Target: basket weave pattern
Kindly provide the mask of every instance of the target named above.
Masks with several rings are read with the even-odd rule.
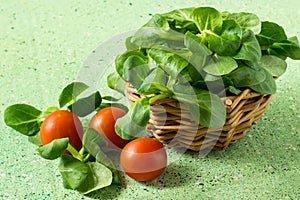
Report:
[[[169,98],[161,99],[151,103],[150,108],[150,119],[147,126],[147,132],[162,143],[170,146],[181,147],[196,151],[208,148],[212,148],[215,150],[223,150],[227,148],[229,144],[233,143],[245,136],[247,129],[253,125],[255,121],[261,117],[272,97],[272,95],[263,95],[255,92],[249,89],[245,89],[239,96],[229,96],[222,98],[227,111],[226,122],[224,126],[216,129],[209,129],[200,125],[193,120],[190,114],[188,107],[174,99]],[[126,84],[126,91],[129,102],[132,103],[141,98],[144,98],[145,96],[138,94],[135,89],[130,84]]]

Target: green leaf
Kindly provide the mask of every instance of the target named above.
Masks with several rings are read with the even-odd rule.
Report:
[[[114,72],[110,74],[107,77],[107,84],[109,88],[110,86],[110,88],[115,90],[124,95],[125,87],[125,81],[121,78],[117,72]]]
[[[30,136],[28,136],[28,141],[37,146],[42,146],[42,143],[40,137],[40,132],[37,133],[37,134]]]
[[[65,87],[62,91],[59,97],[59,102],[60,108],[61,108],[67,104],[71,102],[76,100],[77,96],[78,96],[89,87],[84,83],[80,82],[73,82]]]
[[[222,79],[222,77],[218,75],[213,75],[209,73],[207,73],[204,78],[205,81],[216,81],[220,79]]]
[[[199,32],[198,31],[198,29],[194,22],[192,18],[192,14],[195,8],[184,8],[180,9],[174,10],[172,11],[161,15],[165,17],[166,17],[169,23],[171,29],[184,33],[187,31]]]
[[[254,34],[256,34],[260,33],[261,29],[261,22],[258,16],[252,13],[242,12],[238,13],[230,13],[226,18],[226,19],[230,19],[235,21],[239,24],[243,31],[247,31],[249,30],[253,31]]]
[[[141,98],[131,105],[131,107],[129,113],[133,122],[140,126],[146,126],[150,118],[150,109],[149,98]]]
[[[278,77],[285,73],[287,67],[287,63],[283,60],[275,56],[269,55],[265,55],[261,57],[260,65],[264,68],[273,76]]]
[[[296,60],[300,60],[300,47],[299,42],[297,39],[297,37],[294,37],[287,40],[285,40],[278,42],[273,43],[271,47],[268,48],[268,50],[269,54],[277,56],[281,58],[283,57],[285,60],[285,57],[289,57],[292,59]]]
[[[235,59],[241,60],[245,60],[254,63],[258,63],[262,56],[260,46],[253,32],[249,30],[243,33],[242,42],[242,44],[240,49],[237,55],[234,56]]]
[[[250,88],[257,92],[261,93],[262,94],[275,94],[276,92],[276,83],[272,75],[265,69],[262,70],[265,72],[265,77],[266,77],[264,81],[258,84],[250,86]]]
[[[206,35],[206,39],[208,43],[210,49],[220,55],[225,56],[231,56],[236,55],[239,49],[241,44],[242,34],[242,30],[238,24],[235,21],[231,20],[225,20],[224,19],[222,28],[219,35],[209,30],[204,32]]]
[[[234,93],[232,94],[239,95],[242,91],[240,89],[236,88],[233,86],[229,86],[228,88],[229,92]]]
[[[150,48],[158,45],[177,46],[183,46],[183,38],[185,36],[181,33],[173,30],[169,28],[149,27],[143,27],[137,31],[133,37],[132,37],[130,42],[134,44],[135,45],[139,46],[139,48]]]
[[[152,18],[142,27],[150,27],[165,28],[169,28],[169,25],[167,20],[164,16],[159,14],[156,14],[152,16]]]
[[[288,39],[285,33],[283,28],[277,24],[273,22],[264,21],[266,22],[262,22],[261,32],[258,34],[256,36],[259,43],[262,47],[263,50],[264,48],[264,46],[269,46],[276,42],[277,42]]]
[[[110,169],[113,175],[113,179],[112,183],[116,184],[120,184],[121,182],[120,178],[119,177],[119,173],[114,164],[112,160],[110,159],[109,159],[108,155],[101,151],[99,151],[96,156],[96,161],[104,165]]]
[[[125,45],[127,50],[129,51],[138,50],[139,48],[139,46],[133,43],[132,40],[133,36],[129,36],[131,37],[126,38]]]
[[[177,9],[167,13],[161,14],[166,18],[171,20],[175,20],[178,24],[179,21],[181,25],[187,21],[192,22],[193,20],[192,15],[195,8],[183,8],[181,9]]]
[[[173,52],[168,51],[163,49],[153,48],[151,48],[148,52],[149,55],[156,63],[158,65],[168,74],[172,77],[170,78],[176,79],[177,77],[183,69],[187,67],[189,63],[182,57]]]
[[[69,110],[75,114],[80,117],[83,117],[91,113],[101,104],[102,100],[100,93],[97,91],[89,96],[79,99],[69,106],[68,107]]]
[[[59,108],[55,106],[51,106],[47,108],[45,112],[44,110],[43,116],[44,118],[48,116],[50,114],[58,110],[59,110]]]
[[[46,145],[43,146],[38,148],[39,155],[44,158],[46,159],[53,160],[59,157],[64,153],[68,146],[69,142],[69,138],[59,138],[61,139],[56,139]]]
[[[178,82],[183,84],[188,83],[193,81],[191,74],[190,75],[190,71],[192,73],[198,73],[196,74],[192,74],[195,75],[196,77],[199,73],[195,68],[193,65],[189,64],[187,67],[182,70],[177,78],[177,79],[173,80],[175,79],[168,79],[167,85],[169,89],[170,82],[173,81]],[[195,80],[198,80],[198,76],[197,79]],[[194,79],[195,77],[193,76],[193,77]],[[165,92],[168,93],[168,91]],[[188,69],[191,68],[193,69]]]
[[[200,31],[209,30],[217,33],[221,30],[223,21],[221,13],[215,9],[210,7],[200,7],[193,10],[192,17],[195,23]]]
[[[138,125],[136,123],[132,122],[132,120],[129,114],[127,113],[124,117],[120,118],[116,121],[115,128],[116,133],[122,138],[126,140],[131,140],[135,139],[139,137],[146,137],[147,135],[146,128]]]
[[[83,145],[87,150],[89,153],[95,157],[98,153],[98,152],[102,151],[101,148],[107,146],[107,142],[97,131],[92,128],[87,128],[85,132],[84,133],[82,141]]]
[[[194,84],[200,81],[204,81],[203,76],[204,78],[203,71],[204,70],[196,68],[194,65],[190,64],[187,67],[187,69],[185,69],[180,73],[184,75],[183,76],[183,77],[187,76],[186,80],[187,80],[193,83]],[[187,75],[185,75],[182,73],[187,73]],[[189,79],[188,77],[190,77],[190,81]]]
[[[239,67],[227,76],[231,79],[235,87],[248,87],[254,85],[255,85],[264,81],[266,77],[266,75],[263,69],[255,70],[249,67],[245,66],[241,66]]]
[[[230,86],[234,85],[233,84],[231,80],[226,77],[228,76],[215,76],[207,73],[205,76],[204,81],[205,79],[205,87],[199,87],[198,85],[199,88],[207,90],[211,93],[216,94],[218,94],[218,96],[225,96],[226,89]]]
[[[189,31],[185,33],[184,39],[184,43],[186,47],[190,50],[195,53],[198,53],[204,56],[207,56],[212,54],[213,52],[203,44],[202,43],[202,39]]]
[[[132,56],[136,56],[140,57],[144,60],[147,60],[147,56],[146,58],[145,56],[141,50],[137,49],[138,50],[129,50],[120,55],[117,56],[115,60],[115,64],[116,72],[120,75],[118,76],[123,77],[124,68],[124,64],[125,62],[128,58],[128,57]]]
[[[90,175],[90,170],[89,166],[85,163],[78,160],[72,156],[70,155],[65,154],[61,156],[61,157],[58,168],[62,176],[63,184],[64,187],[68,189],[72,189],[77,190],[81,192],[87,190],[89,184],[88,179],[89,173]]]
[[[41,117],[42,112],[34,107],[30,105],[24,104],[15,104],[6,108],[4,114],[4,120],[6,124],[6,125],[23,134],[27,136],[31,136],[34,135],[39,132],[41,121],[40,117]]]
[[[147,76],[150,70],[147,62],[140,57],[138,56],[131,56],[129,57],[128,57],[124,64],[124,72],[123,76],[124,80],[132,84],[135,88],[139,88],[139,87]]]
[[[114,102],[116,102],[120,100],[122,98],[116,98],[112,96],[103,96],[102,99],[103,100]]]
[[[109,107],[117,107],[127,112],[128,110],[128,108],[124,105],[120,103],[106,103],[102,102],[98,108],[96,108],[96,111],[98,111],[104,108]]]
[[[88,185],[89,185],[88,189],[82,192],[83,194],[87,194],[91,192],[95,191],[108,186],[112,184],[113,179],[113,175],[111,170],[109,168],[102,164],[98,162],[88,162],[87,165],[88,165],[90,169],[90,173],[88,177],[89,178],[88,181],[89,181]]]
[[[165,73],[161,68],[157,67],[147,76],[137,91],[142,94],[146,95],[158,93],[163,92],[169,92],[169,90],[166,85],[167,83],[167,78],[168,78]]]
[[[167,20],[164,16],[157,14],[155,14],[144,26],[137,31],[131,39],[130,42],[133,44],[142,48],[150,48],[156,45],[165,44],[171,43],[175,41],[175,44],[177,40],[177,42],[182,43],[183,38],[183,34],[178,32],[171,29],[170,30],[169,24]]]
[[[132,104],[128,113],[124,116],[116,121],[115,126],[116,133],[122,138],[126,140],[131,140],[140,137],[145,137],[147,136],[146,127],[150,117],[150,111],[149,98],[143,98],[139,100],[138,100]]]
[[[178,99],[178,101],[185,104],[189,106],[190,112],[194,120],[203,126],[211,128],[217,128],[221,127],[225,124],[226,116],[226,110],[223,102],[217,95],[213,94],[208,91],[204,90],[194,89],[194,94],[190,94],[191,92],[191,87],[187,87],[187,88],[183,90],[182,86],[181,89],[174,90],[175,94],[174,93],[174,98]]]
[[[195,68],[199,72],[207,62],[207,57],[213,53],[212,51],[205,46],[202,42],[201,38],[197,36],[190,32],[187,32],[185,35],[184,39],[184,43],[187,48],[192,52],[192,54],[188,59],[189,63],[191,63]]]
[[[59,165],[59,170],[62,176],[63,182],[63,186],[68,189],[73,189],[78,191],[81,193],[86,194],[91,192],[102,188],[111,185],[113,177],[111,170],[106,167],[98,162],[89,162],[85,163],[80,161],[69,155],[62,155]]]
[[[107,145],[107,141],[95,130],[91,128],[88,128],[85,132],[83,136],[83,145],[89,153],[95,157],[97,162],[98,162],[104,165],[110,169],[113,173],[114,179],[113,177],[115,183],[116,181],[118,184],[119,180],[118,173],[112,161],[108,156],[103,150]]]
[[[204,66],[203,70],[210,74],[218,76],[224,75],[228,74],[238,67],[238,65],[236,61],[231,57],[227,56],[220,56],[216,54],[212,56],[210,61],[209,62],[206,66]]]

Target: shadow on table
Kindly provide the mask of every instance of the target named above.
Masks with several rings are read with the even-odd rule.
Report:
[[[107,187],[101,189],[85,195],[87,197],[94,199],[110,199],[117,198],[119,195],[122,189],[122,185],[118,185],[114,184]]]
[[[145,185],[154,187],[165,188],[172,188],[177,187],[183,185],[187,185],[187,184],[191,179],[191,172],[188,166],[182,165],[179,163],[174,162],[167,166],[167,167],[163,174],[155,180],[151,182],[147,183],[145,183]]]
[[[148,187],[161,188],[172,188],[180,186],[185,185],[188,183],[191,178],[190,176],[190,172],[188,168],[188,166],[184,166],[175,162],[169,165],[168,165],[166,169],[162,175],[153,181],[149,182],[141,183],[139,184],[143,184]],[[108,187],[103,188],[99,190],[86,195],[85,196],[90,198],[97,199],[109,199],[116,198],[120,195],[121,191],[127,187],[127,182],[125,177],[123,177],[127,175],[120,176],[121,180],[121,184],[119,185],[112,185]]]

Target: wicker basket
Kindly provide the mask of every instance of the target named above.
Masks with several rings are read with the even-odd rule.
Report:
[[[161,99],[151,103],[150,108],[150,119],[147,128],[147,132],[162,143],[171,146],[187,148],[194,151],[198,151],[209,148],[216,150],[223,150],[227,148],[229,144],[233,143],[245,136],[247,129],[253,125],[255,121],[261,117],[272,97],[272,95],[263,95],[255,92],[249,89],[245,89],[239,96],[229,96],[222,98],[226,107],[227,113],[226,122],[224,126],[216,129],[209,129],[200,125],[193,120],[186,105],[180,104],[177,100],[169,98]],[[126,91],[129,102],[132,103],[141,98],[144,98],[145,96],[138,94],[134,88],[130,84],[126,84]]]

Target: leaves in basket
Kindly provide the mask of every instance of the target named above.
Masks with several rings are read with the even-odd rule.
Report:
[[[213,75],[220,76],[228,74],[238,67],[238,65],[236,61],[231,57],[227,56],[220,56],[216,54],[212,56],[210,62],[209,60],[208,64],[202,69],[206,72]]]
[[[161,92],[169,92],[169,90],[167,86],[167,82],[168,78],[164,71],[159,67],[156,68],[151,71],[151,72],[145,79],[141,85],[137,90],[140,93],[145,94],[143,95],[153,94]]]
[[[249,29],[250,30],[255,34],[256,34],[260,33],[261,29],[261,22],[258,16],[252,13],[242,12],[238,13],[229,13],[227,17],[224,19],[228,19],[236,21],[239,24],[243,31],[247,31],[247,33]]]
[[[283,41],[273,43],[267,50],[269,55],[274,55],[280,58],[284,59],[287,57],[288,57],[295,60],[300,60],[300,47],[298,39],[296,37],[292,37],[287,40],[281,40]]]
[[[277,57],[278,56],[268,55],[263,55],[260,61],[261,66],[267,70],[272,76],[277,77],[278,77],[285,73],[287,67],[287,63],[283,60]]]
[[[177,96],[190,105],[193,111],[198,109],[203,113],[198,121],[208,127],[212,121],[216,121],[213,127],[223,124],[224,111],[221,107],[221,101],[219,97],[227,93],[239,95],[244,88],[250,88],[263,94],[273,94],[276,90],[276,84],[272,77],[282,75],[286,69],[286,64],[284,60],[288,57],[294,59],[300,59],[300,49],[297,37],[288,38],[281,26],[273,22],[262,21],[255,14],[243,12],[238,13],[220,12],[214,8],[208,7],[201,7],[197,8],[187,8],[174,10],[167,13],[154,15],[147,23],[132,36],[127,41],[132,51],[127,51],[116,58],[117,72],[123,79],[130,82],[141,95],[154,95],[159,97],[172,95],[174,85],[182,87],[193,86],[195,91],[202,90],[207,91],[187,97],[188,100],[184,100],[184,95],[175,93],[173,97]],[[137,70],[131,78],[129,73],[124,76],[124,68]],[[215,103],[222,113],[218,115],[216,110],[210,109]],[[213,120],[205,120],[204,115]],[[122,125],[129,131],[129,126]],[[139,68],[142,64],[147,67]],[[196,113],[192,114],[196,119]],[[121,125],[119,121],[119,128],[119,132]],[[127,120],[132,120],[127,116]],[[123,118],[125,124],[126,120]]]
[[[217,33],[222,29],[222,24],[223,22],[222,15],[220,12],[213,8],[209,7],[201,7],[194,9],[194,10],[192,14],[193,21],[194,21],[200,31],[210,30]]]
[[[167,20],[164,16],[157,14],[156,14],[142,27],[137,31],[131,39],[130,42],[133,44],[143,48],[150,48],[154,46],[163,44],[167,43],[180,45],[182,44],[183,34],[178,32],[171,29],[170,30],[169,24]]]
[[[182,9],[174,10],[170,12],[162,14],[162,16],[166,17],[169,22],[172,22],[170,23],[169,24],[170,28],[179,32],[194,31],[195,33],[198,29],[193,20],[192,17],[193,12],[195,8],[184,8]]]
[[[207,62],[209,54],[210,56],[213,52],[211,50],[202,43],[202,39],[199,37],[190,32],[186,32],[184,39],[184,43],[187,48],[191,51],[191,55],[188,58],[188,62],[192,64],[197,71],[198,74]]]
[[[265,73],[265,77],[264,81],[259,83],[260,84],[251,85],[250,88],[257,92],[261,93],[262,94],[275,94],[276,92],[276,85],[275,81],[273,77],[266,69],[262,69],[263,73]]]
[[[124,72],[123,76],[124,80],[131,83],[135,88],[139,88],[139,87],[147,76],[150,70],[150,69],[147,62],[140,57],[138,56],[131,56],[127,58],[127,59],[124,63]]]
[[[187,67],[189,63],[183,58],[174,52],[171,52],[167,50],[160,48],[162,49],[156,48],[151,48],[148,53],[149,53],[149,56],[155,61],[157,65],[161,67],[171,78],[176,79],[178,75],[183,69]]]
[[[263,69],[257,70],[255,70],[249,67],[245,66],[240,66],[239,68],[235,70],[231,73],[228,76],[236,87],[248,87],[254,85],[255,85],[264,81],[266,77],[266,75]]]
[[[124,69],[124,64],[127,59],[131,56],[134,56],[139,57],[146,62],[147,58],[141,50],[137,49],[135,50],[131,50],[127,51],[120,55],[116,57],[115,61],[115,65],[116,71],[119,75],[121,77],[123,77]]]
[[[150,109],[149,98],[143,98],[138,100],[132,104],[128,113],[124,116],[116,121],[115,128],[117,134],[124,139],[129,140],[136,139],[134,138],[141,137],[146,137],[147,135],[146,130],[146,126],[149,120],[150,116]]]
[[[124,95],[125,87],[125,81],[121,78],[117,72],[112,72],[114,73],[109,74],[107,78],[107,83],[108,87],[115,90]]]
[[[242,31],[240,27],[235,21],[231,20],[224,20],[220,34],[216,34],[216,33],[209,30],[205,30],[204,33],[205,33],[209,48],[213,51],[220,55],[225,56],[231,56],[236,55],[240,47],[241,43],[242,35]]]
[[[254,34],[251,30],[249,30],[244,32],[243,33],[242,40],[242,44],[240,49],[238,53],[234,56],[235,59],[240,60],[244,60],[248,61],[252,63],[256,63],[260,61],[262,53],[261,54],[260,46]]]
[[[180,102],[185,104],[189,106],[190,112],[194,120],[203,126],[211,128],[217,128],[221,127],[225,124],[226,116],[226,110],[224,104],[218,96],[207,91],[194,88],[190,86],[178,86],[174,85],[174,98]]]
[[[263,50],[264,50],[270,45],[271,45],[276,42],[277,42],[288,39],[283,28],[277,24],[273,22],[264,21],[263,23],[262,21],[261,31],[260,33],[256,35],[256,37],[262,49]]]

